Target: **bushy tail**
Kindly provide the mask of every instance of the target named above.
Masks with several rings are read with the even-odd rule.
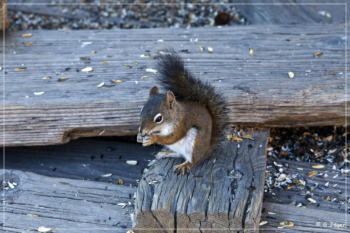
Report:
[[[225,124],[227,121],[227,113],[226,104],[223,96],[215,92],[214,87],[207,82],[205,83],[195,78],[189,71],[185,69],[183,61],[179,56],[172,52],[172,53],[160,56],[160,59],[158,65],[158,70],[160,74],[158,79],[162,83],[163,87],[173,92],[178,100],[181,100],[198,102],[207,108],[212,116],[213,121],[212,140],[212,144],[217,144],[223,132]]]

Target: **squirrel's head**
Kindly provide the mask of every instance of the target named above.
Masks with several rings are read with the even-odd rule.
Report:
[[[173,92],[169,90],[166,94],[160,94],[157,86],[153,86],[150,91],[148,100],[142,109],[141,114],[141,122],[139,131],[142,135],[161,134],[169,134],[169,127],[171,127],[174,121],[176,108],[176,100]]]

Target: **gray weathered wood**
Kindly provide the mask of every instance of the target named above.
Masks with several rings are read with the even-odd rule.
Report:
[[[248,230],[257,231],[259,222],[262,202],[265,166],[265,147],[267,142],[268,130],[250,130],[249,133],[254,140],[247,139],[240,143],[225,140],[209,159],[193,168],[189,175],[179,176],[175,175],[173,171],[174,165],[180,163],[179,159],[164,159],[156,161],[143,176],[138,186],[135,205],[136,211],[134,232],[190,232],[229,232],[241,230]]]
[[[227,122],[261,126],[340,125],[345,123],[345,103],[349,102],[350,94],[345,100],[344,50],[345,46],[344,25],[340,24],[330,25],[257,26],[185,29],[156,29],[83,31],[32,31],[33,37],[21,38],[22,32],[10,33],[6,38],[5,52],[6,56],[5,71],[5,87],[0,89],[1,96],[5,96],[5,105],[0,112],[5,118],[5,134],[0,134],[0,143],[10,146],[21,145],[43,145],[64,143],[74,138],[87,136],[128,135],[136,134],[140,110],[147,98],[149,88],[155,84],[154,74],[146,72],[146,68],[154,68],[156,63],[154,58],[159,50],[166,48],[174,48],[185,60],[188,67],[195,75],[217,87],[218,91],[223,93],[229,104],[230,116]],[[201,52],[200,46],[213,47],[213,53]],[[92,66],[94,71],[89,73],[81,72],[81,68]],[[295,79],[288,78],[288,72],[294,72]],[[124,81],[117,84],[111,83],[115,78]],[[20,66],[27,67],[24,71],[14,71]],[[68,77],[67,81],[57,82],[60,77]],[[151,57],[143,58],[139,55],[149,53]],[[254,55],[249,55],[249,48],[254,48]],[[319,51],[324,53],[319,57],[313,55]],[[96,88],[102,82],[106,82],[103,88]],[[51,80],[41,80],[46,76],[52,76]],[[42,95],[34,95],[33,92],[46,92]],[[32,46],[24,46],[28,42],[33,42]],[[91,60],[80,60],[87,56]]]
[[[16,170],[7,170],[4,177],[3,170],[1,170],[0,180],[17,184],[14,189],[9,188],[8,190],[1,189],[1,193],[6,201],[0,204],[4,218],[1,218],[2,225],[2,229],[11,232],[34,232],[41,226],[52,228],[54,232],[112,232],[124,233],[131,228],[130,214],[133,210],[133,205],[128,204],[132,199],[134,188],[107,183],[59,178],[55,178],[43,176],[28,172],[24,172]],[[127,207],[118,206],[117,203],[126,203]]]
[[[40,179],[32,180],[31,189],[19,194],[28,195],[31,191],[36,193],[40,190],[45,190],[59,180],[64,180],[79,179],[72,182],[86,183],[85,179],[101,181],[89,183],[99,188],[101,183],[109,188],[121,178],[128,184],[116,186],[121,189],[130,190],[130,194],[136,192],[136,181],[144,168],[145,161],[151,158],[153,151],[157,152],[159,148],[144,148],[137,145],[116,142],[107,138],[86,138],[61,145],[46,147],[20,147],[6,148],[6,154],[5,167],[10,174],[14,170],[23,170],[26,175],[30,172],[41,174]],[[331,165],[326,165],[324,169],[319,169],[319,174],[327,173],[328,177],[318,175],[311,177],[306,176],[312,169],[312,164],[300,161],[298,162],[288,161],[272,158],[268,158],[268,164],[275,162],[279,164],[284,164],[288,163],[288,167],[283,167],[287,175],[297,174],[305,179],[308,186],[313,186],[316,182],[321,187],[312,191],[313,197],[319,205],[309,204],[298,186],[288,190],[276,190],[274,195],[268,192],[264,194],[263,212],[261,221],[267,221],[266,225],[260,226],[260,232],[321,232],[325,233],[346,232],[341,226],[345,223],[345,205],[340,203],[345,200],[345,187],[348,194],[350,186],[345,183],[345,175],[338,170],[333,170]],[[12,219],[11,224],[11,230],[0,229],[5,232],[26,232],[38,226],[34,223],[30,225],[31,218],[18,211],[14,212],[9,215]],[[65,204],[55,210],[60,213],[63,211],[76,213],[74,209],[82,204],[80,199],[71,199],[71,192],[64,193],[59,191],[60,195],[64,196],[71,201],[69,206]],[[62,226],[68,222],[58,214],[50,218],[42,218],[38,224],[45,225],[52,223]],[[22,204],[27,207],[32,203],[37,203],[39,198],[44,198],[34,195],[29,195]],[[126,168],[122,166],[126,159],[135,159],[139,160],[139,165]],[[279,229],[281,221],[294,221],[295,227]],[[131,218],[121,218],[126,226],[131,226]],[[327,195],[337,198],[338,202],[324,199]],[[306,203],[305,207],[295,207],[295,203]],[[324,228],[315,226],[319,222],[328,225]],[[275,172],[274,168],[268,165],[267,172]],[[112,177],[100,177],[105,173],[112,173]],[[329,182],[329,188],[321,190],[326,182]],[[85,216],[79,216],[80,221],[85,221]],[[98,219],[103,220],[100,214],[96,212]],[[77,191],[76,186],[72,186],[70,190]],[[100,199],[101,203],[112,199]],[[122,155],[123,164],[118,159]],[[109,212],[109,207],[101,211]],[[112,206],[111,208],[119,209],[119,206]],[[113,199],[114,203],[118,202],[118,198]],[[330,228],[331,225],[341,227],[335,228]],[[103,160],[98,156],[104,154]],[[92,161],[91,155],[96,155]],[[50,179],[50,185],[45,181]],[[349,173],[346,180],[350,180]],[[125,233],[127,229],[119,231]],[[52,197],[52,201],[58,200]],[[52,178],[43,176],[58,177]],[[114,220],[120,221],[119,218]],[[58,190],[62,190],[61,186]]]

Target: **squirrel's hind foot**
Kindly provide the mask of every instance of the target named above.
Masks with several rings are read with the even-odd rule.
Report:
[[[176,166],[175,165],[174,172],[177,173],[179,175],[183,175],[187,173],[189,173],[190,169],[192,166],[193,165],[189,162],[187,161],[185,162],[180,164]]]

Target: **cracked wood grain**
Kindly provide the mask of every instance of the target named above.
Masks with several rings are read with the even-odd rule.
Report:
[[[135,205],[135,232],[201,232],[226,232],[257,231],[261,213],[263,192],[265,165],[266,161],[265,148],[269,131],[265,129],[250,129],[248,133],[252,136],[254,140],[246,139],[242,142],[224,141],[210,157],[192,169],[190,174],[183,176],[177,176],[173,171],[174,165],[179,163],[180,159],[166,159],[158,160],[142,175],[137,191]]]

